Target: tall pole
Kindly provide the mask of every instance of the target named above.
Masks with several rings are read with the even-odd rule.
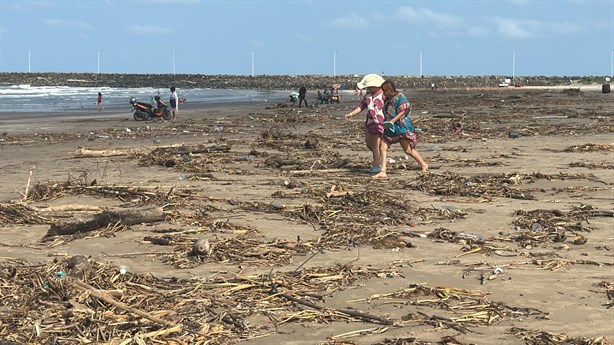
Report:
[[[333,58],[333,77],[336,77],[336,57],[337,51],[334,51]]]
[[[419,62],[420,60],[419,72],[421,78],[423,74],[423,52],[421,49],[420,54],[420,59]]]
[[[515,53],[517,52],[513,51],[512,68],[512,81],[514,80],[515,74]]]
[[[28,73],[31,73],[31,50],[29,50],[28,53]]]
[[[255,52],[256,51],[252,50],[251,57],[251,76],[254,77],[254,58]]]
[[[176,73],[175,66],[175,55],[176,51],[173,50],[172,53],[172,59],[173,75],[177,74]]]
[[[97,74],[100,74],[100,55],[101,51],[99,49],[97,52]]]

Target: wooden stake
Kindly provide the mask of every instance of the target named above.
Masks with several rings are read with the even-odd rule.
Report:
[[[26,201],[28,197],[29,189],[33,172],[33,171],[35,167],[36,166],[32,166],[32,167],[29,172],[29,176],[27,182],[25,190],[25,195],[24,193],[23,201]]]

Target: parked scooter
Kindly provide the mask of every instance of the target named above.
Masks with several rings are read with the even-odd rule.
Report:
[[[157,109],[154,113],[152,104],[142,102],[138,102],[136,98],[131,98],[130,103],[133,106],[132,111],[134,111],[134,119],[137,121],[145,121],[150,120],[156,118],[162,118],[166,120],[170,120],[172,116],[172,111],[165,102],[161,100],[159,96],[154,96],[155,99],[158,105]]]

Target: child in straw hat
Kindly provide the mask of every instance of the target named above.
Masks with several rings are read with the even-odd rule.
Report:
[[[373,157],[373,161],[372,166],[369,172],[376,177],[385,177],[385,172],[383,176],[379,175],[381,171],[381,155],[382,137],[384,130],[383,123],[385,120],[383,111],[385,98],[381,86],[384,81],[382,77],[376,74],[368,74],[357,84],[358,88],[368,90],[361,103],[352,111],[344,116],[348,120],[365,109],[367,109],[365,124],[366,130],[365,139],[367,147],[371,150]]]

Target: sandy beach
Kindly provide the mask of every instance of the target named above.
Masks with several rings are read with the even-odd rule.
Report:
[[[610,344],[614,339],[614,94],[602,94],[599,88],[538,88],[406,90],[419,140],[418,149],[432,168],[424,174],[398,144],[390,148],[388,179],[372,180],[368,173],[371,156],[364,143],[364,112],[348,122],[342,117],[359,103],[349,92],[340,104],[315,105],[315,92],[309,90],[309,109],[273,102],[191,105],[179,110],[178,121],[135,122],[129,112],[96,114],[95,109],[71,116],[15,116],[0,122],[0,340],[0,344],[567,344]]]

